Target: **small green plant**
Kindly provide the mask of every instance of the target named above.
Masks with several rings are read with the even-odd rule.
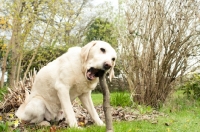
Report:
[[[4,96],[7,92],[7,88],[5,87],[1,88],[0,89],[0,101],[2,101]]]
[[[6,123],[0,123],[0,131],[3,132],[8,132],[8,128],[9,128],[7,121]]]
[[[200,100],[200,75],[198,74],[194,74],[192,78],[183,84],[180,88],[183,90],[184,90],[184,94],[188,95],[187,96],[187,97],[191,97],[195,99]]]
[[[132,105],[132,101],[130,100],[133,98],[131,98],[129,93],[125,92],[116,92],[116,93],[111,95],[111,105],[114,106],[120,106],[125,107],[126,106],[130,107]]]
[[[154,109],[150,106],[141,105],[137,105],[136,109],[137,108],[139,110],[140,114],[144,114],[151,113],[153,110]]]
[[[2,121],[0,124],[0,132],[12,132],[10,131],[15,132],[20,132],[20,130],[18,129],[12,128],[9,122],[8,121],[4,123]]]

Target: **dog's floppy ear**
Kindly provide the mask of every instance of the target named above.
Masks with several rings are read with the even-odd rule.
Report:
[[[114,70],[115,62],[114,62],[109,72],[109,79],[111,83],[112,79],[113,78],[115,77],[114,72]]]
[[[87,44],[83,47],[82,46],[81,53],[81,62],[83,66],[82,69],[82,71],[85,75],[86,69],[86,64],[89,54],[90,50],[96,43],[96,41],[91,41],[91,42]]]
[[[96,44],[96,41],[91,41],[91,42],[87,44],[83,47],[82,46],[81,53],[81,60],[82,62],[86,62],[87,61],[90,49]]]

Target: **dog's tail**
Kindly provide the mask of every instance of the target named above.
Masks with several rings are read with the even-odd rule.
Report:
[[[25,99],[23,103],[22,103],[18,109],[15,114],[20,120],[22,118],[20,117],[24,117],[23,116],[25,109],[26,104],[27,105],[30,95],[28,89],[25,89]]]

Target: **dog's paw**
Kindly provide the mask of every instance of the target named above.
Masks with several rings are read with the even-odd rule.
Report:
[[[104,122],[101,120],[99,120],[99,121],[95,123],[99,126],[105,126]]]
[[[37,124],[40,126],[50,126],[50,123],[47,121],[43,121]]]
[[[70,127],[78,127],[77,121],[76,120],[74,121],[70,120],[72,121],[66,121],[66,123],[68,123]]]

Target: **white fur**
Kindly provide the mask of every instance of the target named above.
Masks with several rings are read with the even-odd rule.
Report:
[[[51,62],[46,66],[41,69],[36,76],[35,81],[32,88],[31,94],[26,94],[26,98],[25,102],[21,105],[16,114],[21,120],[27,121],[33,123],[41,123],[44,119],[51,120],[57,119],[58,120],[65,116],[70,127],[77,127],[77,121],[73,110],[71,101],[78,97],[93,119],[97,125],[104,125],[103,121],[99,117],[94,107],[91,97],[91,92],[96,86],[99,80],[98,77],[92,80],[88,80],[86,75],[87,71],[90,67],[98,68],[99,69],[103,69],[103,65],[105,62],[113,66],[109,69],[110,75],[110,80],[114,74],[113,68],[116,62],[111,59],[116,57],[116,53],[114,49],[107,43],[102,41],[93,41],[88,44],[82,48],[78,47],[69,48],[68,52],[59,57],[55,60]],[[99,49],[103,48],[107,51],[104,53]],[[60,114],[62,109],[65,114]]]

